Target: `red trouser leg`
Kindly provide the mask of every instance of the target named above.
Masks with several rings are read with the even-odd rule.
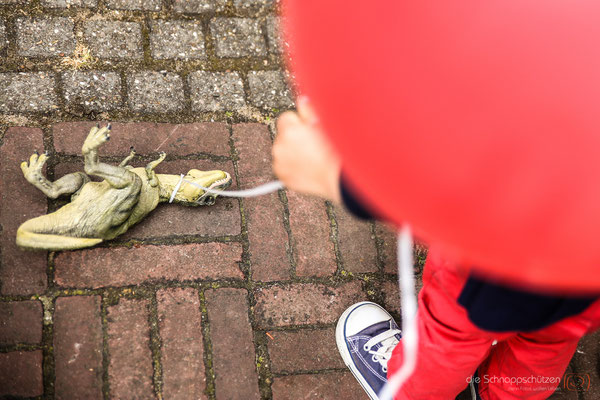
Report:
[[[497,333],[481,330],[471,323],[464,309],[456,302],[468,276],[459,273],[455,266],[442,260],[434,251],[430,251],[423,275],[423,288],[419,295],[418,323],[419,343],[416,369],[397,395],[395,399],[452,399],[465,388],[471,376],[477,370],[481,380],[480,389],[483,399],[539,399],[547,397],[557,384],[536,383],[531,386],[499,385],[491,380],[500,381],[504,376],[508,379],[519,376],[562,376],[574,351],[579,338],[600,325],[600,302],[596,302],[582,314],[566,319],[533,334]],[[392,357],[388,363],[388,377],[401,367],[403,350],[401,343],[394,350]],[[549,391],[539,391],[540,386],[546,386]],[[492,346],[494,340],[498,340],[498,345]],[[484,380],[484,375],[488,375],[487,384]]]
[[[454,267],[437,256],[433,248],[429,253],[423,275],[423,288],[419,294],[417,319],[419,336],[416,368],[412,375],[405,383],[395,399],[441,399],[446,400],[453,399],[468,385],[467,381],[490,352],[495,335],[483,333],[470,322],[464,309],[456,301],[468,276],[457,273]],[[388,378],[401,367],[403,356],[402,342],[396,347],[388,364]]]
[[[576,349],[579,339],[584,335],[597,329],[600,323],[600,301],[597,301],[582,313],[558,322],[544,329],[533,332],[516,334],[494,347],[490,355],[478,369],[478,373],[481,380],[480,387],[480,393],[483,399],[546,399],[553,393],[564,373]]]

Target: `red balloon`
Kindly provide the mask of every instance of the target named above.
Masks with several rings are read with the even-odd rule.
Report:
[[[343,159],[347,176],[368,203],[395,223],[409,222],[417,234],[485,275],[515,284],[565,291],[600,291],[600,54],[600,5],[599,1],[517,0],[459,1],[391,1],[351,2],[339,0],[289,0],[283,4],[285,27],[300,90],[311,98],[326,130]]]

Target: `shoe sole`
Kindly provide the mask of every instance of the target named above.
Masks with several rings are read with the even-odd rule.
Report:
[[[368,395],[371,400],[379,400],[378,394],[373,391],[356,367],[354,362],[351,357],[350,350],[346,341],[345,331],[347,318],[350,313],[362,306],[367,304],[376,306],[387,312],[384,308],[373,302],[364,301],[356,304],[345,311],[340,317],[336,326],[336,343],[341,356],[345,364],[350,370],[354,376]]]

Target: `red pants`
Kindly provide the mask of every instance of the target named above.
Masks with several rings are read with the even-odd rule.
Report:
[[[423,288],[419,295],[418,322],[419,342],[416,369],[394,399],[454,399],[467,385],[474,372],[478,370],[480,395],[484,399],[545,399],[553,393],[564,373],[576,349],[579,339],[584,335],[600,328],[600,301],[595,302],[581,314],[567,318],[538,331],[527,333],[510,332],[498,333],[481,330],[471,323],[464,308],[456,302],[468,276],[459,272],[454,265],[442,260],[435,252],[430,251],[423,274]],[[388,364],[388,376],[397,371],[402,364],[403,350],[401,344],[396,347]],[[497,339],[497,345],[491,345]]]

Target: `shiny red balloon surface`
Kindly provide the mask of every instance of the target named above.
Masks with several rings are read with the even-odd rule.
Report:
[[[294,68],[301,91],[311,98],[330,137],[344,159],[346,174],[373,207],[396,223],[409,222],[419,236],[444,248],[447,254],[476,267],[482,274],[519,284],[554,289],[600,291],[600,1],[544,1],[520,0],[406,1],[288,0],[283,5],[286,36],[290,42]]]

